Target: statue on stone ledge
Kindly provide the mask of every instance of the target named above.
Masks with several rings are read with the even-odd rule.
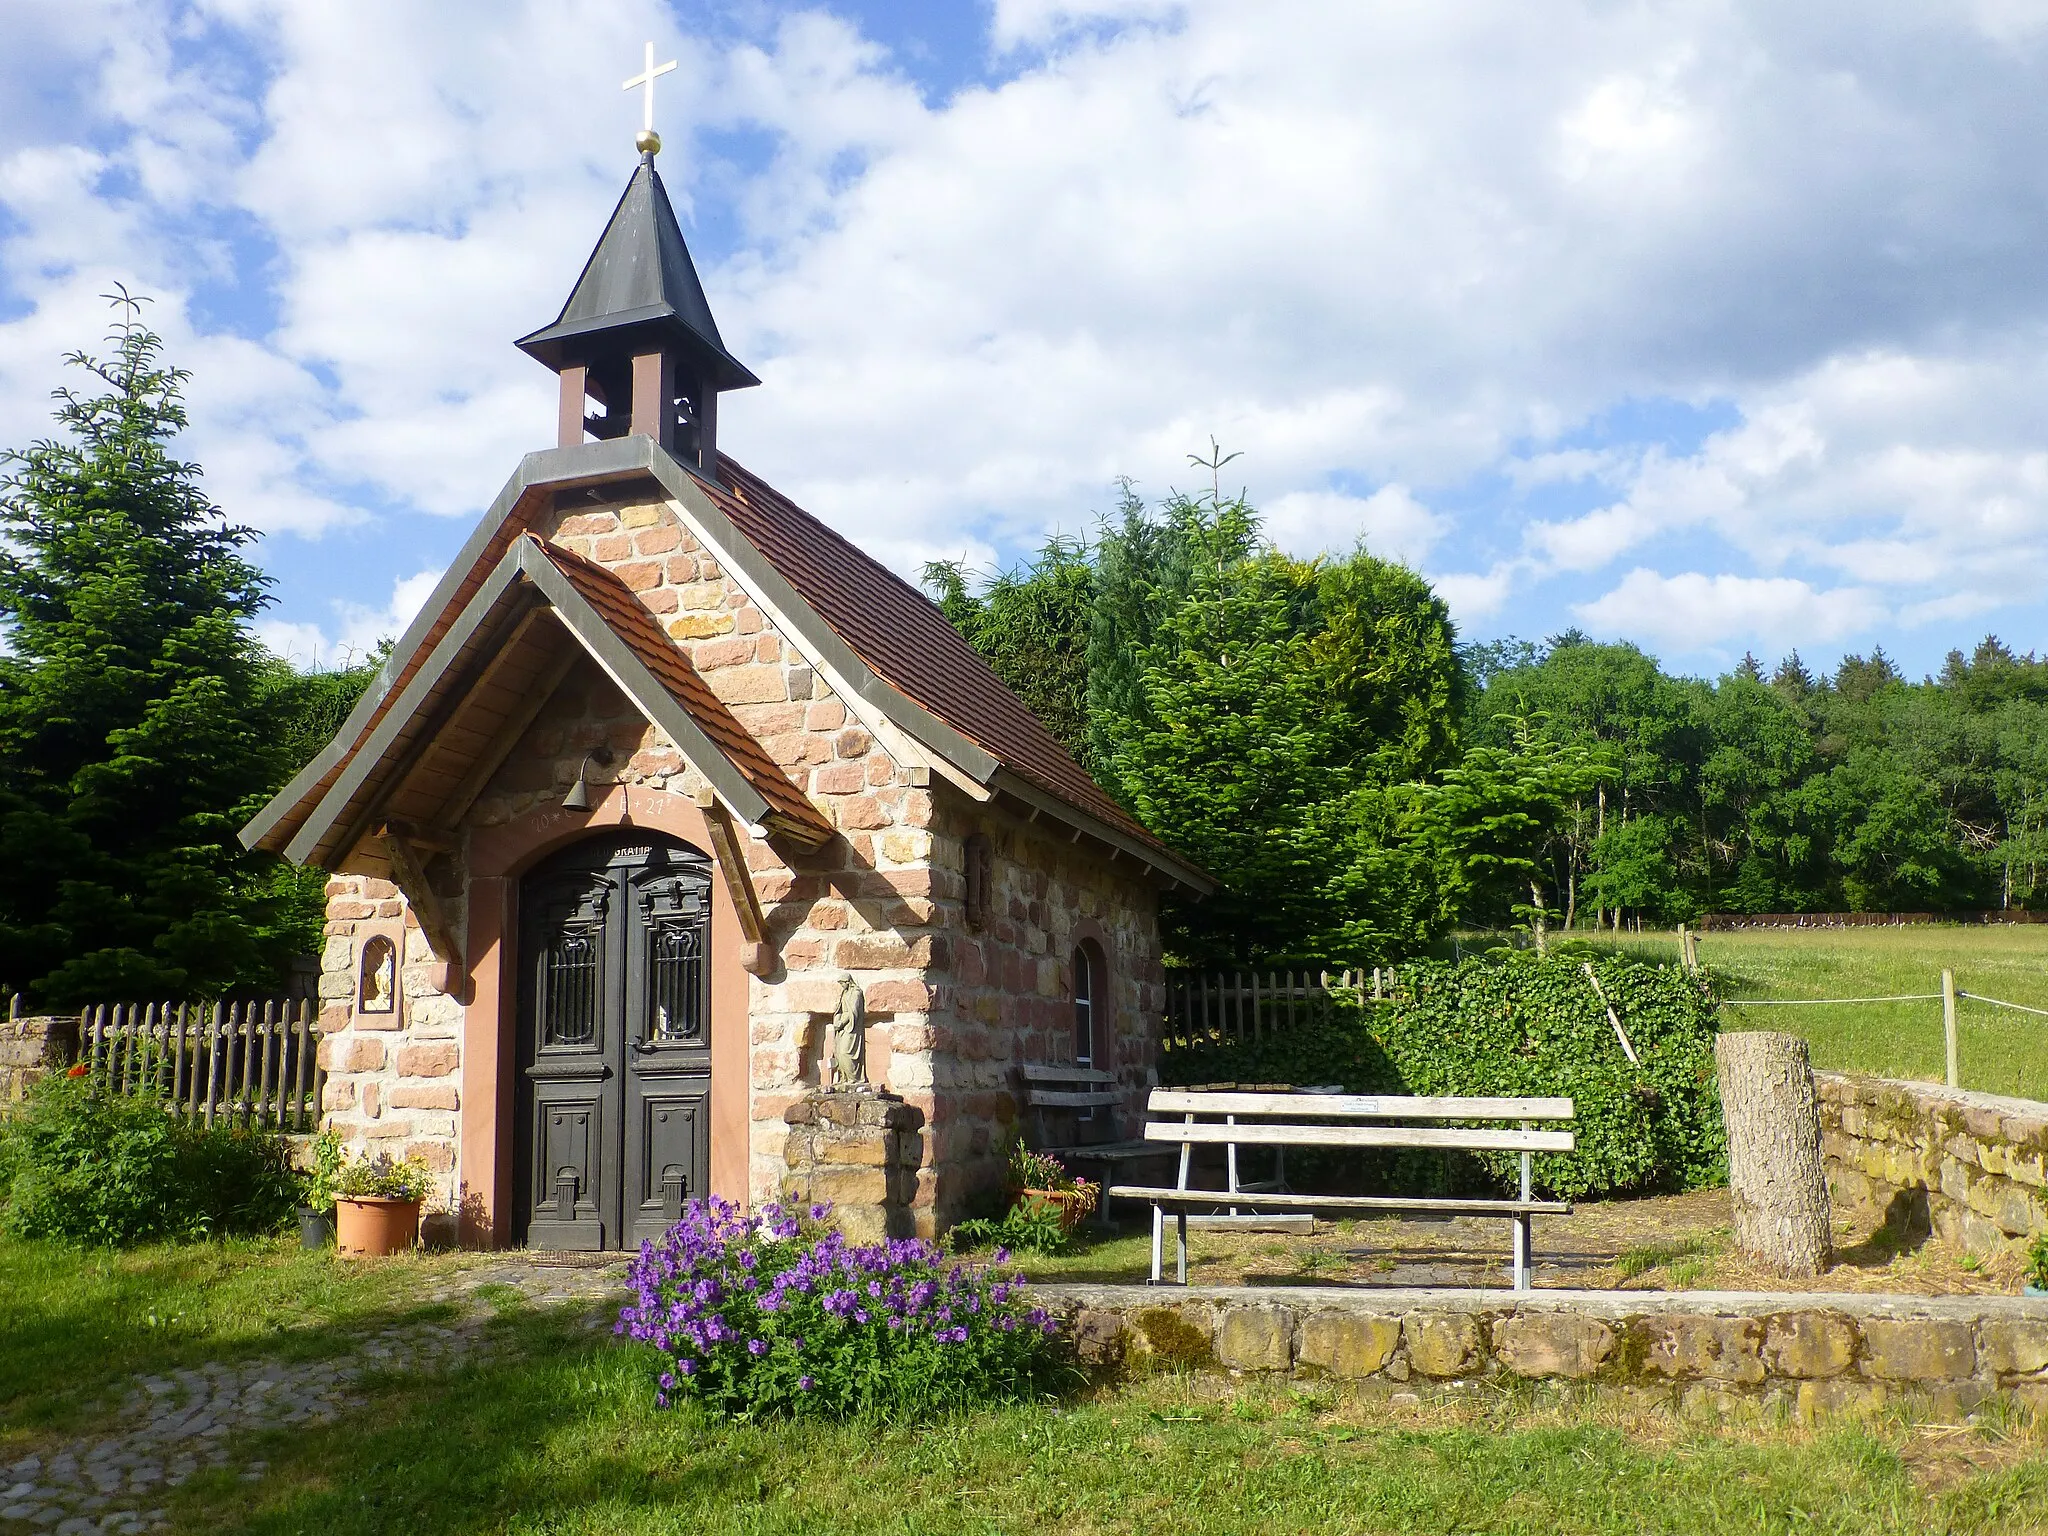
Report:
[[[860,985],[851,973],[842,973],[837,1005],[831,1024],[833,1075],[832,1090],[872,1091],[867,1079],[865,1003]]]

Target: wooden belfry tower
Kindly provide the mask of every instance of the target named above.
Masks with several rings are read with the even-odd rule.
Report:
[[[660,176],[654,167],[661,141],[653,129],[653,81],[676,65],[655,65],[650,43],[644,72],[624,85],[646,91],[646,123],[636,138],[641,160],[560,315],[552,324],[521,339],[516,344],[560,376],[559,446],[578,445],[588,436],[604,439],[644,433],[685,464],[710,475],[715,465],[719,392],[756,385],[759,379],[726,351]]]

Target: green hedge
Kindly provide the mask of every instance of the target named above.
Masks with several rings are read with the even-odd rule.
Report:
[[[22,1237],[115,1247],[153,1241],[270,1233],[284,1228],[293,1213],[303,1182],[291,1167],[286,1139],[273,1133],[185,1122],[168,1112],[160,1098],[114,1092],[95,1075],[48,1077],[34,1086],[16,1119],[0,1123],[0,1230]]]
[[[1161,1058],[1161,1081],[1172,1086],[1222,1082],[1341,1083],[1352,1092],[1434,1095],[1570,1096],[1575,1103],[1577,1150],[1535,1159],[1538,1189],[1560,1198],[1690,1189],[1725,1182],[1725,1144],[1714,1071],[1715,1006],[1706,983],[1674,969],[1618,958],[1596,959],[1594,971],[1642,1060],[1631,1066],[1583,969],[1586,956],[1511,953],[1484,959],[1421,963],[1402,968],[1387,1002],[1343,993],[1327,1022],[1272,1028],[1259,1043],[1225,1043],[1168,1051]],[[1519,1161],[1510,1153],[1454,1162],[1414,1155],[1354,1161],[1349,1169],[1408,1192],[1485,1183],[1504,1189],[1514,1186]]]

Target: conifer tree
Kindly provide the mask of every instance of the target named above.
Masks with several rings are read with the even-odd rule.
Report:
[[[274,875],[240,849],[235,831],[280,775],[274,734],[264,730],[266,659],[246,624],[266,603],[266,577],[240,553],[256,534],[229,523],[200,487],[198,466],[174,458],[170,447],[187,420],[180,393],[188,374],[164,363],[162,340],[142,323],[138,301],[119,294],[111,358],[72,354],[65,361],[93,377],[89,392],[56,391],[58,435],[0,457],[0,611],[7,653],[0,656],[0,979],[51,1006],[91,999],[194,996],[271,982],[295,943],[275,922]]]

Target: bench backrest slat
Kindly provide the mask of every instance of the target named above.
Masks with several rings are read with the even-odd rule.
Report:
[[[1028,1083],[1117,1083],[1119,1079],[1115,1073],[1100,1069],[1073,1065],[1034,1063],[1021,1063],[1020,1068],[1021,1077]]]
[[[1569,1152],[1576,1146],[1573,1132],[1500,1128],[1374,1125],[1152,1122],[1145,1127],[1145,1140],[1168,1143],[1300,1146],[1441,1148],[1481,1151]]]
[[[1085,1108],[1117,1105],[1122,1103],[1124,1097],[1120,1092],[1109,1090],[1091,1092],[1036,1089],[1027,1092],[1027,1103],[1032,1107]]]
[[[1155,1114],[1224,1114],[1284,1117],[1290,1120],[1326,1118],[1395,1119],[1568,1120],[1576,1118],[1571,1098],[1417,1097],[1378,1095],[1330,1095],[1157,1089],[1150,1094],[1147,1107]]]

